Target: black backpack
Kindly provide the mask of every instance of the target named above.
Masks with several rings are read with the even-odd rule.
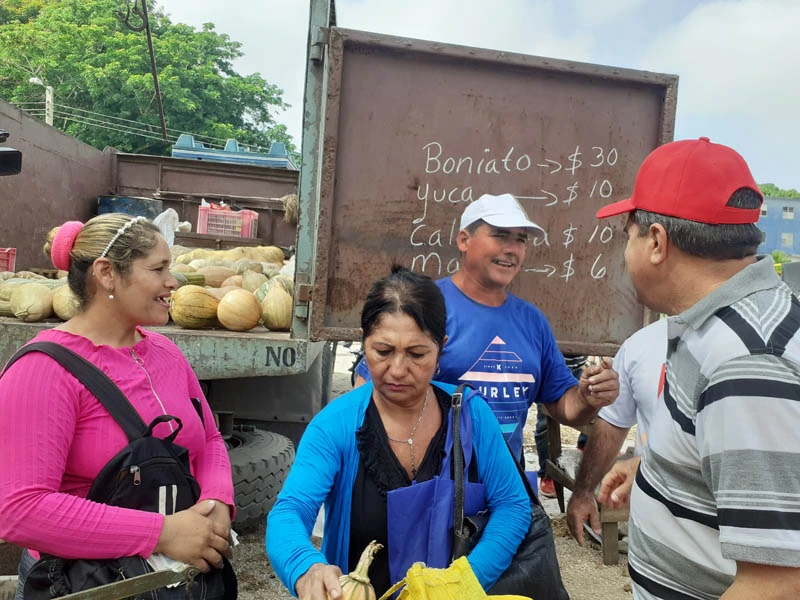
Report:
[[[110,505],[170,515],[193,506],[199,498],[201,488],[190,472],[188,450],[173,442],[183,426],[180,419],[170,415],[159,415],[147,426],[119,388],[104,373],[81,356],[59,344],[51,342],[34,342],[23,347],[8,361],[3,372],[25,354],[36,351],[48,354],[76,377],[103,405],[124,431],[129,441],[99,472],[90,489],[86,499]],[[29,572],[25,582],[24,598],[39,599],[55,598],[74,592],[150,572],[149,566],[142,557],[96,560],[68,560],[43,554]],[[224,569],[201,574],[202,582],[194,581],[191,587],[202,588],[203,597],[236,598],[235,575],[226,559]],[[157,595],[147,593],[146,598],[193,597],[189,588],[180,587],[160,590]],[[170,421],[178,426],[166,439],[152,436],[155,426]],[[217,587],[220,595],[209,593]],[[196,404],[201,420],[202,413]]]

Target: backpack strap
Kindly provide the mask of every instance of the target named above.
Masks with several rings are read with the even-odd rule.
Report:
[[[133,441],[144,436],[147,428],[143,420],[127,398],[118,387],[105,373],[78,354],[60,344],[52,342],[41,341],[27,344],[18,350],[9,360],[0,374],[1,377],[9,367],[21,357],[31,352],[41,352],[48,355],[59,363],[74,376],[95,396],[111,415],[123,430],[129,441]]]

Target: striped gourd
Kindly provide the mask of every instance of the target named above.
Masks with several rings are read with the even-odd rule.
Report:
[[[339,578],[339,582],[342,588],[342,600],[376,600],[376,594],[368,576],[368,570],[373,560],[375,555],[382,547],[382,545],[373,540],[367,546],[362,553],[354,571]]]

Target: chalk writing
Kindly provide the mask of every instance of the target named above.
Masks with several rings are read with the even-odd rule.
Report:
[[[602,147],[597,146],[593,146],[591,150],[596,151],[595,162],[590,163],[589,167],[600,167],[606,164],[609,166],[613,166],[617,163],[618,155],[616,148],[610,148],[606,154]]]
[[[574,240],[574,233],[577,229],[571,222],[568,227],[562,233],[564,234],[565,240],[563,243],[564,247],[568,247]]]
[[[534,203],[537,220],[543,219],[553,227],[553,223],[540,215],[542,210],[569,210],[589,202],[605,201],[614,195],[613,175],[610,170],[620,161],[618,148],[595,145],[576,145],[562,154],[544,156],[544,152],[529,152],[522,143],[499,148],[487,146],[473,152],[452,154],[442,142],[432,140],[421,146],[425,177],[415,183],[416,208],[412,216],[408,242],[414,251],[411,269],[437,277],[457,272],[460,258],[453,256],[453,247],[457,245],[461,213],[464,207],[486,191],[493,193],[511,192],[528,208]],[[614,229],[607,224],[581,225],[568,219],[566,223],[559,223],[558,229],[534,240],[522,273],[557,278],[566,283],[577,277],[603,278],[608,274],[602,254],[595,254],[587,247],[592,244],[610,244],[614,237]],[[531,190],[531,167],[538,168],[532,175],[538,186]],[[441,222],[443,206],[458,205],[446,209],[447,221]],[[474,176],[482,176],[484,182],[478,188]],[[553,250],[560,249],[562,256],[551,254],[551,238]],[[487,183],[486,176],[497,183]],[[592,177],[590,171],[599,174]]]
[[[575,271],[573,266],[574,262],[574,255],[570,254],[569,258],[563,263],[564,271],[560,276],[564,280],[565,284],[573,276]]]
[[[554,174],[558,172],[562,169],[562,164],[557,161],[552,160],[546,158],[544,164],[540,163],[536,165],[543,168],[551,168],[548,174]]]
[[[445,201],[452,203],[471,203],[473,200],[473,191],[471,186],[461,188],[455,187],[448,189],[444,188],[440,190],[435,189],[431,190],[430,185],[426,183],[417,187],[417,198],[423,202],[423,213],[421,217],[413,220],[415,225],[423,222],[427,216],[428,210],[428,202],[429,198],[437,203],[441,203]]]
[[[604,244],[610,242],[613,237],[613,229],[608,225],[601,225],[599,224],[594,227],[593,231],[588,240],[589,243],[593,242],[599,231],[600,234],[599,241]]]
[[[591,277],[595,279],[600,279],[606,276],[606,266],[599,266],[600,259],[604,255],[599,254],[595,259],[592,265],[590,273]]]
[[[582,154],[580,151],[580,146],[576,146],[576,148],[574,152],[568,156],[568,160],[571,164],[565,170],[569,172],[574,175],[575,171],[582,166],[582,162],[579,158]]]
[[[456,157],[450,156],[442,157],[444,151],[441,142],[430,142],[422,147],[426,153],[425,170],[427,174],[441,173],[448,174],[496,174],[528,171],[532,164],[530,156],[524,153],[515,155],[515,147],[510,147],[501,159],[491,155],[492,150],[488,148],[483,149],[485,155],[477,159],[471,156]]]
[[[606,199],[612,195],[613,191],[613,187],[611,183],[606,178],[600,182],[595,181],[589,196],[589,198],[593,198],[595,196],[595,192],[597,192],[601,198]]]

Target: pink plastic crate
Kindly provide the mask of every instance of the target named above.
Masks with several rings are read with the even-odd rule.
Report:
[[[247,210],[235,211],[215,210],[200,205],[198,215],[197,233],[205,233],[247,238],[257,238],[258,215],[255,211]]]
[[[15,266],[16,248],[0,248],[0,272],[5,271],[9,271],[14,272]]]

